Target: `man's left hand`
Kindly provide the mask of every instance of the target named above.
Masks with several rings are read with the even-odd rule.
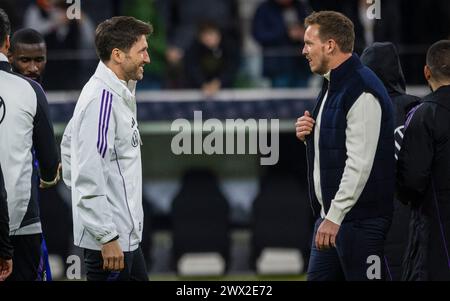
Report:
[[[336,224],[325,218],[320,225],[317,231],[315,239],[316,248],[320,250],[331,248],[336,246],[336,237],[338,233],[340,226],[341,225]]]

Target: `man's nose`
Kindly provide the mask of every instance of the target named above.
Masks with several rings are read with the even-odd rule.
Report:
[[[146,64],[150,64],[151,62],[150,57],[147,51],[144,56],[144,61]]]
[[[306,44],[302,49],[301,53],[303,54],[301,55],[307,55]]]
[[[37,72],[39,70],[37,64],[36,64],[33,62],[31,62],[29,66],[29,70],[35,72]]]

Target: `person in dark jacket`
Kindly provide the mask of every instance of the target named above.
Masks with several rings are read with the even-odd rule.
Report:
[[[395,120],[395,133],[396,159],[402,143],[404,125],[407,113],[411,108],[419,103],[420,98],[415,96],[406,94],[405,81],[397,49],[392,42],[377,42],[366,48],[363,52],[361,58],[362,63],[371,69],[381,80],[386,88],[394,106]],[[387,279],[397,281],[401,280],[401,269],[402,261],[407,241],[408,224],[410,213],[409,207],[399,202],[394,202],[394,212],[391,227],[388,233],[385,245],[385,263],[387,266]]]
[[[308,177],[311,205],[320,204],[320,216],[316,222],[307,274],[308,280],[316,281],[345,280],[349,281],[378,280],[384,279],[382,260],[384,256],[384,243],[392,218],[395,177],[393,106],[384,85],[371,70],[362,64],[358,56],[353,53],[354,45],[354,24],[343,14],[331,11],[322,11],[306,17],[305,46],[302,53],[306,56],[312,72],[322,75],[325,81],[312,114],[307,111],[296,122],[296,133],[298,138],[305,143],[308,163]]]
[[[402,148],[399,154],[397,170],[397,196],[401,202],[410,203],[411,215],[408,244],[404,262],[402,280],[450,280],[450,124],[450,40],[442,40],[432,45],[428,50],[424,70],[424,75],[433,92],[422,99],[422,103],[417,106],[409,113],[405,126],[405,133]]]
[[[298,55],[298,49],[303,47],[303,41],[304,29],[303,22],[307,15],[308,10],[303,3],[297,0],[266,0],[256,10],[252,23],[252,31],[254,39],[263,47],[263,75],[272,81],[272,87],[293,87],[306,86],[310,75],[306,61]]]
[[[7,196],[4,183],[2,171],[0,165],[0,281],[4,280],[11,274],[12,270],[13,262],[12,264],[13,248],[10,240],[9,233],[9,216],[7,202]]]

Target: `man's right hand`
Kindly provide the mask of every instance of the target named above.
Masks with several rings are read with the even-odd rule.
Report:
[[[302,141],[305,141],[305,137],[311,133],[315,123],[315,121],[311,116],[309,112],[310,111],[305,111],[303,116],[297,119],[297,121],[295,125],[296,127],[296,137]]]
[[[0,258],[0,281],[3,281],[12,273],[13,265],[12,259],[8,259]]]
[[[103,245],[101,251],[103,259],[103,270],[119,271],[124,269],[124,255],[120,246],[118,240],[115,240],[110,242]]]

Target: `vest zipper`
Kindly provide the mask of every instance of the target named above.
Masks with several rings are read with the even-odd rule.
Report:
[[[308,153],[309,153],[308,149],[308,145],[305,138],[306,155],[307,163],[307,173],[308,189],[309,199],[311,210],[312,208],[313,216],[315,216],[316,215],[313,204],[313,200],[311,190],[310,170],[309,161],[309,157]]]

